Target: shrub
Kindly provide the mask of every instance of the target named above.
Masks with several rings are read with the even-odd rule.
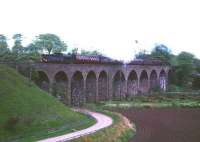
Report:
[[[52,85],[52,95],[54,96],[60,101],[65,104],[69,103],[68,102],[66,85],[65,82],[54,82]]]
[[[23,123],[28,126],[30,126],[32,124],[33,120],[34,119],[30,117],[26,117],[24,118],[23,119]]]
[[[86,137],[82,137],[79,139],[83,142],[93,142],[92,138],[91,138],[87,136]]]
[[[179,86],[172,84],[168,86],[168,91],[171,92],[177,92],[184,91],[182,90],[184,89]]]
[[[153,92],[158,93],[162,92],[160,87],[161,86],[157,85],[155,86],[150,90]]]
[[[10,117],[5,124],[4,128],[7,130],[14,130],[16,126],[19,122],[20,118],[19,120],[19,117]]]

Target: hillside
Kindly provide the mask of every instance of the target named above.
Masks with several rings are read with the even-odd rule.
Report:
[[[68,108],[59,102],[53,97],[41,90],[33,84],[30,86],[28,80],[24,77],[17,73],[15,70],[2,65],[0,65],[0,141],[9,141],[13,140],[20,141],[31,141],[46,137],[50,135],[55,135],[58,133],[68,132],[74,129],[79,129],[91,125],[94,121],[94,120],[84,115],[74,112],[69,108]]]

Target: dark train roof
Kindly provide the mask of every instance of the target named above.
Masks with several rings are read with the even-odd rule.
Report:
[[[168,63],[160,60],[154,59],[143,59],[145,60],[141,59],[137,59],[133,60],[126,64],[131,65],[158,65],[156,66],[160,65],[158,66],[163,65],[171,65]]]
[[[45,54],[42,55],[42,59],[41,61],[45,63],[54,63],[71,64],[69,63],[78,64],[114,64],[121,65],[125,63],[123,61],[115,60],[111,58],[105,56],[99,55],[89,55],[71,54],[64,54],[60,53],[58,54],[53,54],[49,55]],[[145,60],[140,59],[136,59],[131,61],[125,64],[130,65],[158,65],[156,66],[165,65],[171,65],[168,63],[160,60],[154,59],[143,59]]]
[[[61,53],[57,54],[49,54],[51,55],[43,54],[42,56],[42,60],[40,61],[47,63],[64,63],[68,64],[66,63],[83,64],[88,64],[86,63],[91,64],[123,64],[123,62],[116,60],[110,58],[105,56],[99,55],[88,55],[72,54],[64,54]]]

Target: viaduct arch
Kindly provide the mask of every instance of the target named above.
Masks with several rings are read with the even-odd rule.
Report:
[[[68,84],[69,80],[65,72],[63,71],[58,71],[54,76],[52,86],[51,85],[52,89],[52,94],[56,95],[54,96],[58,98],[59,98],[59,100],[65,104],[69,103],[68,102]]]
[[[36,82],[36,84],[45,90],[50,92],[55,91],[51,87],[53,83],[57,82],[58,83],[63,84],[63,88],[64,92],[60,98],[64,103],[76,106],[80,106],[87,102],[94,102],[110,100],[119,100],[127,96],[131,96],[143,94],[147,94],[149,91],[155,87],[160,87],[162,91],[166,91],[168,83],[168,74],[170,70],[170,65],[142,65],[135,65],[127,64],[126,66],[122,65],[102,64],[64,64],[42,63],[35,64],[35,69],[39,72],[40,78]]]
[[[127,92],[129,96],[135,96],[138,92],[138,86],[139,88],[138,83],[138,76],[135,70],[132,70],[128,76],[127,84],[127,88],[128,88]]]

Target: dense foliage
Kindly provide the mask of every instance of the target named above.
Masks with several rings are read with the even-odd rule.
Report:
[[[81,51],[81,55],[102,55],[99,51],[95,50],[91,51],[89,51],[82,49]]]
[[[39,47],[37,48],[45,52],[46,50],[48,53],[49,54],[53,53],[51,52],[55,53],[59,53],[63,51],[66,51],[67,50],[67,46],[57,35],[51,34],[41,34],[38,36],[37,37],[33,44],[34,46]]]
[[[182,89],[176,89],[174,88],[190,89],[194,88],[196,89],[200,89],[200,60],[196,59],[194,55],[190,53],[186,52],[182,52],[177,55],[174,55],[168,47],[162,44],[156,44],[151,53],[149,54],[148,54],[145,52],[140,52],[135,56],[137,60],[138,59],[156,59],[164,61],[170,63],[172,67],[172,69],[169,74],[170,87],[173,87],[168,89],[173,90],[172,88],[173,88],[177,91]]]
[[[6,36],[2,35],[0,35],[0,61],[3,62],[13,62],[17,63],[22,62],[36,61],[40,59],[40,55],[44,53],[49,53],[47,54],[56,53],[60,53],[67,50],[67,46],[57,35],[51,34],[41,34],[35,38],[37,39],[33,41],[28,45],[24,47],[22,44],[23,40],[23,35],[19,33],[14,35],[13,34],[13,39],[14,43],[13,47],[8,47],[7,39]]]

